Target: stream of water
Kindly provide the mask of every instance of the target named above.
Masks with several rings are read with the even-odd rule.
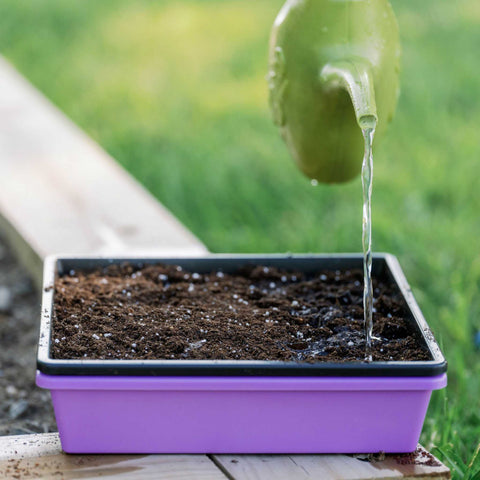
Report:
[[[371,235],[372,226],[371,223],[371,204],[372,188],[373,166],[373,151],[372,151],[376,122],[362,128],[365,144],[365,149],[362,167],[363,207],[362,240],[364,260],[363,262],[364,278],[364,292],[363,296],[366,343],[365,358],[366,361],[372,361],[372,355],[371,351],[372,343],[373,319],[373,294],[371,270],[372,266]]]

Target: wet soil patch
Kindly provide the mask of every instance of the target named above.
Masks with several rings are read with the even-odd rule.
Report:
[[[164,265],[151,265],[140,268],[126,264],[89,272],[70,272],[56,280],[52,346],[52,357],[58,359],[191,359],[274,360],[309,362],[330,361],[336,362],[365,361],[365,344],[362,300],[363,284],[362,271],[324,271],[308,276],[300,272],[290,272],[264,266],[249,267],[232,274],[215,271],[206,274],[185,271],[180,266]],[[430,354],[407,318],[407,307],[396,286],[385,280],[374,279],[374,334],[373,361],[430,360]]]

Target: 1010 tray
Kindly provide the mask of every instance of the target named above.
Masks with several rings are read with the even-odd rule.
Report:
[[[70,453],[313,453],[408,452],[416,449],[432,390],[446,387],[446,362],[413,296],[396,258],[387,254],[376,254],[373,261],[373,275],[396,283],[408,306],[409,320],[430,353],[432,360],[418,361],[311,363],[268,361],[196,360],[101,360],[52,359],[50,350],[55,278],[65,272],[90,270],[127,262],[136,265],[160,263],[174,264],[199,273],[214,271],[232,272],[248,264],[269,266],[311,274],[323,270],[342,270],[362,268],[362,257],[358,255],[211,255],[200,258],[138,258],[50,257],[45,264],[41,327],[38,354],[37,385],[50,389],[63,449]]]

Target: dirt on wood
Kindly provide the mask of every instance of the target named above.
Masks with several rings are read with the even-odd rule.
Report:
[[[365,361],[365,337],[363,315],[363,279],[361,270],[343,271],[324,271],[308,276],[300,272],[284,271],[262,265],[246,268],[234,274],[215,271],[206,274],[184,271],[180,266],[152,265],[141,268],[126,264],[92,272],[70,272],[56,280],[55,291],[54,327],[52,341],[54,358],[123,359],[197,359],[284,360],[304,362],[323,362]],[[373,361],[430,360],[430,354],[407,318],[407,308],[396,286],[384,279],[374,279],[374,326]]]

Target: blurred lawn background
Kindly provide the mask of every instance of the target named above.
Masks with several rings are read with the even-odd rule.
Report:
[[[283,0],[166,0],[162,1],[90,0],[3,0],[0,4],[0,51],[35,85],[118,160],[214,252],[348,252],[361,250],[361,179],[345,185],[312,187],[294,166],[269,116],[266,79],[268,32]],[[373,249],[397,254],[423,311],[444,348],[449,364],[449,386],[446,393],[435,393],[421,440],[427,446],[447,446],[443,453],[457,454],[467,463],[480,439],[480,355],[474,348],[473,335],[480,326],[480,139],[480,1],[392,0],[401,30],[403,50],[402,91],[396,116],[384,140],[375,147],[373,203]]]

